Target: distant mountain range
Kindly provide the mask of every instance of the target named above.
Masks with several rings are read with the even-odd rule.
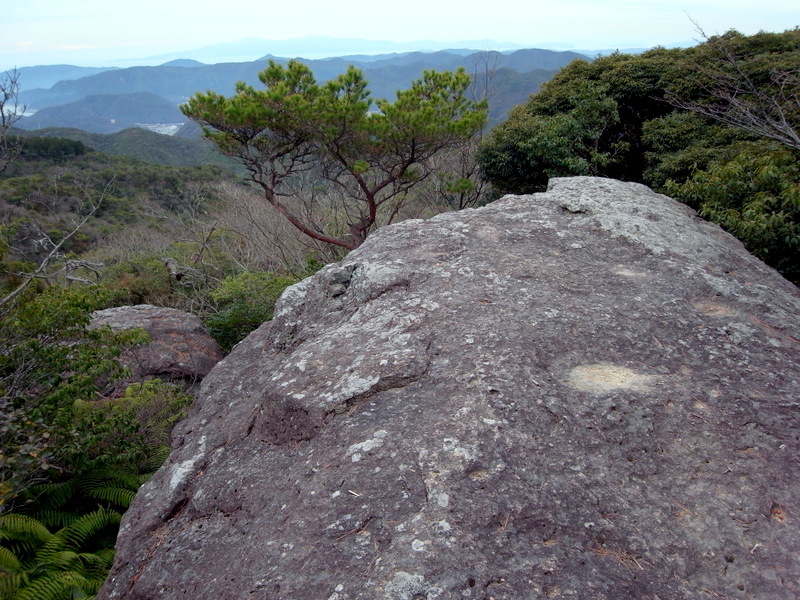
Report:
[[[19,69],[22,88],[20,99],[33,114],[20,120],[16,126],[30,131],[44,127],[70,127],[98,133],[109,133],[133,126],[154,126],[158,124],[177,124],[186,120],[176,107],[199,91],[213,90],[223,94],[231,94],[238,80],[259,87],[258,74],[264,68],[269,57],[284,65],[290,59],[266,56],[256,61],[208,64],[189,59],[177,59],[159,66],[135,67],[120,69],[90,69],[71,66],[33,67]],[[453,70],[462,66],[475,76],[477,91],[485,88],[487,72],[491,72],[490,80],[490,120],[497,122],[514,106],[523,102],[559,69],[575,59],[589,60],[584,54],[536,49],[523,49],[508,53],[462,50],[415,52],[370,56],[357,55],[315,60],[300,59],[312,69],[318,81],[326,81],[341,73],[351,64],[363,69],[374,98],[392,98],[397,91],[407,87],[426,70]],[[31,90],[31,80],[42,86]]]
[[[502,42],[494,40],[464,40],[457,42],[440,42],[429,40],[421,40],[402,42],[348,38],[337,38],[329,36],[306,36],[298,38],[275,40],[259,38],[246,38],[207,46],[190,50],[146,57],[142,58],[138,64],[160,64],[167,61],[189,57],[209,64],[224,62],[249,62],[255,58],[267,55],[313,59],[356,56],[367,59],[372,55],[388,55],[419,51],[430,52],[443,50],[453,52],[452,48],[468,48],[484,50],[511,51],[526,48],[522,44]]]

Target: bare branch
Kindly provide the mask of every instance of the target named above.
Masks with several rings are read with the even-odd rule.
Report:
[[[64,236],[56,244],[46,233],[43,241],[52,245],[51,250],[32,273],[19,273],[23,280],[20,284],[0,301],[0,311],[10,308],[34,280],[45,278],[46,271],[54,261],[63,257],[61,250],[68,241],[81,230],[100,208],[113,187],[113,179],[106,184],[98,200],[93,200],[87,196],[89,202],[90,210],[78,221],[74,223],[73,229]]]
[[[0,174],[20,155],[22,147],[22,140],[17,136],[11,136],[10,131],[13,126],[24,114],[26,107],[19,103],[19,72],[14,69],[0,75]]]
[[[709,81],[703,87],[707,97],[704,101],[686,101],[674,95],[667,98],[673,106],[701,114],[729,126],[777,141],[796,150],[800,150],[800,74],[800,68],[772,72],[768,84],[758,85],[748,73],[744,63],[724,37],[708,37],[698,25],[698,31],[719,57],[719,66],[699,66],[700,73]]]

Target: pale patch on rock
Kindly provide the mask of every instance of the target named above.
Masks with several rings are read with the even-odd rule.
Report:
[[[699,300],[692,303],[695,308],[702,313],[714,317],[731,317],[737,314],[737,311],[732,308],[721,303],[707,300]]]
[[[641,271],[634,270],[628,267],[624,266],[620,266],[612,270],[612,272],[618,275],[631,278],[644,278],[647,274]]]
[[[205,450],[206,442],[206,437],[202,436],[199,441],[199,448],[196,454],[190,458],[173,466],[169,484],[170,488],[170,491],[174,491],[186,478],[203,455]]]
[[[599,364],[582,365],[572,368],[569,374],[569,384],[576,389],[592,393],[601,393],[621,389],[628,389],[638,391],[645,391],[649,389],[653,380],[652,376],[644,375],[628,368],[612,364],[598,363]]]
[[[453,453],[456,456],[466,460],[470,460],[476,457],[477,453],[474,444],[461,444],[458,439],[450,438],[445,438],[442,443],[442,447],[444,451]]]

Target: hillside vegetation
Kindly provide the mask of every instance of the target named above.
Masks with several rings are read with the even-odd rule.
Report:
[[[177,167],[214,166],[235,172],[241,171],[234,161],[220,154],[209,141],[200,139],[200,129],[195,126],[192,136],[167,136],[141,128],[130,128],[111,134],[92,133],[78,129],[59,127],[50,127],[29,132],[18,130],[18,134],[24,137],[69,139],[83,143],[87,147],[110,156],[124,157],[151,164]],[[187,129],[194,125],[189,123]]]
[[[800,141],[800,29],[777,34],[763,33],[747,37],[732,31],[688,50],[658,48],[639,55],[615,54],[589,62],[575,61],[562,70],[525,104],[514,109],[506,122],[492,131],[480,149],[479,160],[483,175],[501,191],[519,193],[543,189],[550,176],[597,175],[644,183],[685,202],[741,239],[751,251],[794,281],[800,281],[800,186],[798,158]]]

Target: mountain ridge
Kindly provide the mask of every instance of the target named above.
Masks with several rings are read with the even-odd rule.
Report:
[[[151,94],[150,102],[154,113],[163,112],[165,102],[176,107],[198,92],[211,90],[227,95],[233,92],[236,82],[242,81],[257,87],[261,86],[258,76],[270,59],[284,65],[293,59],[266,55],[260,60],[242,63],[219,63],[210,65],[187,59],[172,61],[160,66],[143,66],[106,70],[79,79],[59,81],[47,89],[22,89],[20,99],[29,109],[40,112],[55,107],[69,105],[71,109],[58,111],[47,110],[44,115],[36,113],[20,120],[18,127],[29,130],[45,126],[74,127],[100,133],[109,133],[137,123],[176,122],[185,121],[180,115],[167,120],[155,117],[145,120],[140,116],[133,117],[124,111],[114,115],[105,113],[94,122],[78,119],[93,112],[86,98],[97,96]],[[309,66],[320,82],[335,78],[351,64],[362,69],[374,98],[392,98],[398,90],[406,88],[426,70],[454,70],[462,66],[477,79],[482,79],[491,70],[495,75],[492,80],[496,93],[490,96],[490,121],[496,122],[504,118],[507,111],[533,93],[560,68],[575,59],[590,60],[586,56],[575,53],[534,49],[523,49],[506,54],[494,51],[456,51],[414,52],[361,61],[338,57],[317,60],[297,59]],[[112,126],[108,119],[119,121],[124,126]],[[58,121],[49,118],[54,112],[60,115]]]

